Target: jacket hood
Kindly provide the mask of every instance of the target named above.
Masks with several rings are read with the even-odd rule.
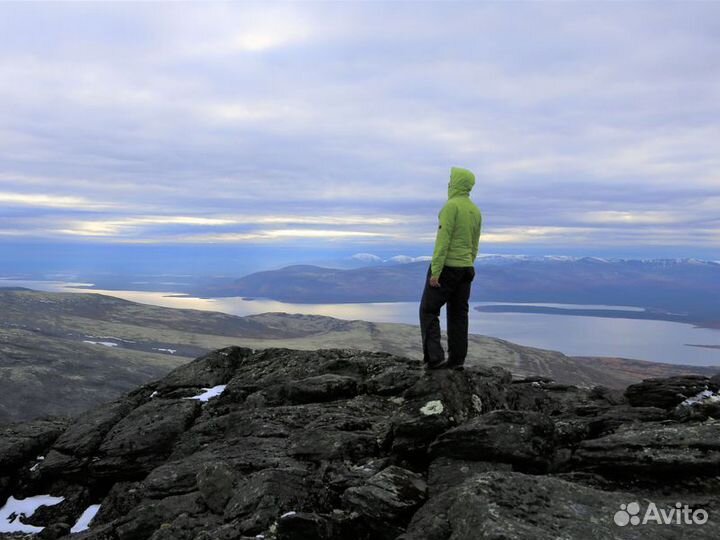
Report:
[[[459,196],[468,196],[475,183],[475,177],[473,173],[467,169],[456,167],[451,167],[450,180],[448,186],[448,198]]]

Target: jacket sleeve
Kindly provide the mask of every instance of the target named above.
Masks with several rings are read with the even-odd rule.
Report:
[[[431,265],[431,276],[438,277],[443,269],[449,246],[454,230],[458,211],[456,205],[452,204],[446,203],[439,214],[439,224],[434,249]]]
[[[474,233],[473,238],[472,258],[473,264],[477,257],[479,244],[479,238],[481,233],[482,223],[482,214],[480,214],[477,229]]]

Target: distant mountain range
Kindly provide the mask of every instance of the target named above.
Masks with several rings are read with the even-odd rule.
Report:
[[[689,322],[709,326],[720,325],[720,263],[695,259],[610,259],[586,257],[483,256],[476,261],[476,276],[471,299],[475,301],[496,302],[589,304],[636,306],[647,310],[638,317]],[[277,270],[259,272],[231,281],[212,283],[195,290],[191,294],[206,297],[224,297],[231,296],[260,297],[296,303],[386,302],[419,301],[429,262],[423,261],[403,264],[378,265],[355,269],[338,269],[296,264]]]
[[[347,348],[380,351],[417,359],[422,355],[418,328],[412,325],[341,320],[329,317],[272,313],[243,317],[199,310],[167,308],[136,303],[100,294],[39,292],[21,288],[0,288],[0,423],[51,415],[73,415],[110,400],[139,385],[164,375],[175,367],[209,351],[231,345],[254,348],[281,347],[309,350],[325,348]],[[572,358],[557,352],[522,346],[499,339],[476,335],[470,335],[468,364],[505,367],[518,377],[543,375],[562,383],[590,386],[598,384],[619,388],[648,377],[687,374],[713,375],[717,368],[675,365],[614,358]]]

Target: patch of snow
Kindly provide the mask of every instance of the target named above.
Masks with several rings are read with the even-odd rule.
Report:
[[[294,511],[290,511],[280,515],[281,519],[291,516],[295,515],[297,513]]]
[[[363,262],[379,262],[383,260],[379,256],[369,253],[358,253],[351,256],[351,259],[356,260]]]
[[[704,403],[711,403],[720,401],[720,393],[716,393],[709,390],[705,390],[689,398],[680,403],[679,407],[692,407],[699,404]]]
[[[176,354],[174,353],[178,351],[176,349],[162,348],[152,348],[155,350],[162,352],[167,352],[170,354]]]
[[[88,529],[91,522],[95,516],[98,512],[101,506],[100,504],[95,504],[90,506],[84,511],[70,531],[72,533],[76,533],[84,531]]]
[[[93,344],[98,345],[102,345],[108,347],[117,347],[118,345],[117,343],[109,342],[102,341],[102,342],[86,340],[83,340],[83,343]]]
[[[409,263],[413,262],[413,258],[409,256],[403,255],[396,255],[398,256],[389,257],[388,262],[393,262],[403,264]]]
[[[37,463],[36,463],[30,468],[30,472],[32,472],[36,471],[40,464],[45,458],[44,456],[37,456],[36,461],[37,459]]]
[[[150,394],[150,399],[152,399],[158,395],[158,391],[153,391],[151,395]]]
[[[396,263],[405,264],[415,262],[420,262],[433,260],[431,256],[420,256],[414,257],[403,255],[398,255],[389,258],[386,262],[392,262]]]
[[[431,400],[422,407],[420,408],[420,412],[425,415],[432,415],[441,414],[444,409],[442,402],[439,400]]]
[[[136,341],[120,338],[113,336],[103,336],[85,335],[85,337],[99,339],[111,339],[117,341],[121,341],[129,343],[136,343]]]
[[[39,495],[22,499],[16,499],[10,495],[5,505],[0,510],[0,533],[30,533],[32,534],[41,532],[44,528],[25,524],[20,520],[23,518],[31,517],[37,509],[43,506],[54,506],[64,501],[65,497],[55,497],[48,495]]]
[[[195,399],[204,402],[206,402],[212,398],[216,397],[222,394],[226,387],[226,385],[220,385],[210,388],[203,388],[204,392],[196,396],[183,398],[186,399]]]

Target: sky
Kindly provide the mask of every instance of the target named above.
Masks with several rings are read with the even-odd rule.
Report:
[[[0,3],[0,269],[63,269],[75,261],[101,269],[115,265],[150,267],[160,264],[187,269],[236,268],[345,257],[355,253],[430,255],[451,166],[469,167],[478,180],[471,196],[484,214],[481,253],[720,258],[720,2],[510,2],[74,3]]]

